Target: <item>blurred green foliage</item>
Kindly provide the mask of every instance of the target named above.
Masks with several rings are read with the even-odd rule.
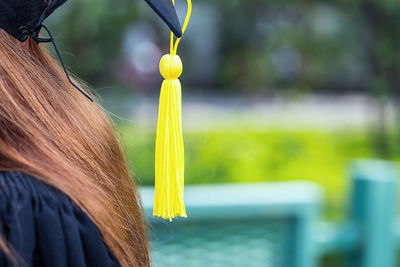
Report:
[[[349,182],[346,167],[350,160],[357,158],[369,158],[375,156],[373,147],[367,134],[361,131],[346,131],[324,132],[315,130],[299,131],[291,131],[275,129],[267,131],[248,131],[244,130],[209,132],[188,132],[184,133],[185,147],[185,184],[206,184],[215,183],[305,180],[317,182],[326,190],[328,217],[343,216],[343,205],[346,200]],[[145,185],[152,185],[154,181],[154,163],[155,133],[149,132],[124,124],[120,129],[125,143],[129,160],[140,184]]]

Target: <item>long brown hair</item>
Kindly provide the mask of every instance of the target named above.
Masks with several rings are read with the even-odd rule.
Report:
[[[38,45],[31,38],[22,44],[0,29],[0,171],[15,170],[29,174],[59,189],[67,195],[89,215],[98,228],[105,243],[116,256],[123,266],[149,266],[149,257],[146,230],[136,187],[133,182],[131,173],[110,119],[98,104],[92,103],[69,84],[61,68],[51,57],[42,44]]]

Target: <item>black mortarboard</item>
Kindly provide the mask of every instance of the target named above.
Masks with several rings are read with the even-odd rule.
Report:
[[[182,37],[182,31],[180,23],[174,6],[172,2],[172,0],[145,0],[150,6],[162,19],[169,27],[174,34],[178,37]]]
[[[59,7],[64,4],[67,0],[0,0],[0,28],[1,28],[17,39],[22,42],[26,41],[28,37],[33,38],[37,43],[44,42],[52,42],[59,58],[66,75],[70,83],[85,96],[92,101],[94,101],[70,79],[54,40],[48,28],[41,24],[48,17]],[[145,0],[170,28],[178,38],[182,36],[182,31],[172,0]],[[50,38],[39,38],[39,32],[43,26],[48,33]]]
[[[0,27],[20,41],[22,42],[26,40],[29,36],[34,37],[38,37],[43,21],[50,15],[60,6],[66,2],[66,0],[0,0]]]
[[[29,36],[37,38],[44,20],[49,16],[59,7],[64,4],[67,0],[0,0],[0,27],[20,41],[22,42],[26,40]],[[181,27],[173,4],[171,0],[145,0],[152,8],[163,20],[167,24],[178,38],[182,35]]]

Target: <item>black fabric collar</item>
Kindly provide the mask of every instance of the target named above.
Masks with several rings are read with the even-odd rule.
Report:
[[[0,0],[0,28],[1,28],[20,41],[23,42],[30,36],[34,38],[37,38],[41,29],[43,21],[55,11],[59,7],[64,4],[67,0]]]

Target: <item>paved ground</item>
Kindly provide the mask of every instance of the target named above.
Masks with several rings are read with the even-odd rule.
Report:
[[[377,101],[361,95],[337,97],[315,96],[305,96],[294,99],[290,99],[278,97],[274,98],[252,98],[244,99],[236,97],[185,97],[183,104],[183,122],[186,132],[191,130],[198,131],[225,128],[235,129],[243,127],[262,130],[267,128],[285,128],[289,129],[314,128],[325,130],[332,130],[340,128],[357,128],[375,124],[380,120]],[[115,117],[143,126],[151,128],[156,126],[158,103],[158,97],[145,97],[125,101],[117,106],[108,103],[109,110],[113,112]],[[393,125],[395,118],[395,104],[389,101],[384,105],[387,125]]]

